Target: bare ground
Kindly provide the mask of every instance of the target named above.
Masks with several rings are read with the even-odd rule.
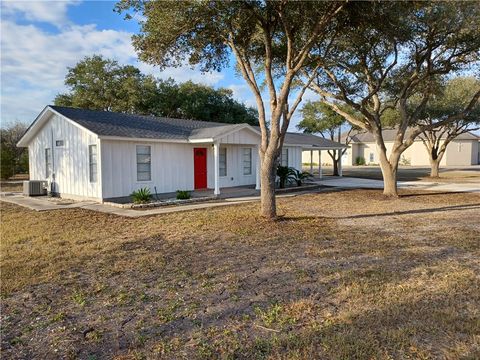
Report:
[[[257,218],[258,203],[135,219],[128,219],[80,209],[71,209],[38,213],[3,203],[1,232],[2,356],[6,358],[79,358],[83,359],[200,358],[284,358],[293,359],[330,358],[335,359],[480,358],[480,194],[427,194],[406,192],[398,199],[386,199],[377,191],[353,190],[300,196],[279,201],[279,208],[284,218],[273,224]]]

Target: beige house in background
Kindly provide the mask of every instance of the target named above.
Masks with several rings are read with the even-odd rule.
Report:
[[[451,142],[448,146],[446,152],[441,161],[441,166],[464,166],[480,164],[480,149],[479,145],[480,137],[472,133],[464,133]],[[375,165],[379,163],[379,158],[372,133],[361,133],[353,135],[349,147],[342,158],[342,165],[347,166],[356,165],[356,160],[359,156],[364,159],[366,165]],[[430,166],[428,152],[421,139],[419,137],[402,155],[400,165],[423,166]],[[383,130],[383,135],[388,155],[391,151],[396,133],[395,129]],[[321,163],[324,165],[332,165],[332,158],[324,151],[321,152]],[[302,154],[302,163],[306,164],[310,164],[311,160],[311,153],[305,150]],[[313,164],[319,164],[319,153],[313,152]]]

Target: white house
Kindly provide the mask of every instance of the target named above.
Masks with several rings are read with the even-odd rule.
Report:
[[[464,166],[480,164],[479,145],[480,138],[472,133],[465,133],[460,135],[449,144],[440,164],[442,166]],[[342,158],[343,165],[356,165],[357,158],[363,158],[366,164],[379,164],[379,158],[375,142],[372,133],[360,133],[352,136],[349,146]],[[428,151],[420,138],[417,138],[415,142],[402,154],[400,164],[416,166],[430,166]],[[388,155],[391,151],[396,133],[396,129],[387,129],[382,132]],[[328,165],[332,165],[332,158],[326,154],[320,158],[322,163]],[[302,163],[310,163],[310,152],[304,151],[302,155]],[[318,156],[315,152],[313,159],[313,163],[318,163]]]
[[[135,190],[145,187],[160,194],[170,193],[180,190],[213,189],[215,194],[220,194],[221,188],[251,185],[260,188],[258,147],[260,143],[260,130],[247,124],[227,124],[136,115],[53,106],[47,106],[34,121],[18,143],[18,147],[28,147],[30,180],[48,180],[52,191],[63,197],[74,199],[87,199],[99,201],[109,201],[129,196]],[[322,150],[343,148],[343,145],[311,135],[287,133],[280,161],[281,163],[301,170],[302,150]]]

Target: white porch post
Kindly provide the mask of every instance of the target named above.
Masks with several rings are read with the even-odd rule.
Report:
[[[214,144],[214,195],[218,195],[220,194],[219,177],[219,145],[216,141]]]
[[[339,153],[338,169],[338,173],[339,177],[342,177],[343,176],[342,161],[342,152],[340,148],[339,150],[337,150]]]
[[[260,148],[257,144],[256,149],[256,184],[255,188],[256,190],[260,190],[261,188],[261,178],[260,174],[261,170],[261,163]]]
[[[321,179],[323,178],[322,169],[321,154],[321,150],[318,150],[319,167],[319,178]]]
[[[313,150],[310,150],[310,161],[311,159],[310,166],[310,174],[314,175],[313,174]]]

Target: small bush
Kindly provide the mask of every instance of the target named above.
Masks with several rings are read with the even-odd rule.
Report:
[[[149,188],[145,187],[146,188],[141,188],[133,192],[131,195],[133,202],[137,204],[146,203],[150,200],[152,196]]]
[[[355,164],[358,165],[364,165],[366,164],[365,159],[364,157],[360,156],[359,156],[355,158]]]
[[[400,164],[403,165],[409,166],[411,165],[411,161],[410,159],[405,157],[406,156],[402,156],[400,160]]]
[[[297,186],[302,186],[304,182],[305,181],[309,179],[313,178],[313,175],[308,172],[304,171],[301,171],[294,168],[292,168],[293,178],[297,184]]]
[[[190,191],[184,190],[177,190],[176,193],[176,198],[180,200],[190,199],[191,198],[191,194]]]
[[[279,187],[284,189],[286,185],[294,181],[295,181],[295,175],[292,167],[284,166],[279,165],[277,168],[276,174],[279,179]]]

